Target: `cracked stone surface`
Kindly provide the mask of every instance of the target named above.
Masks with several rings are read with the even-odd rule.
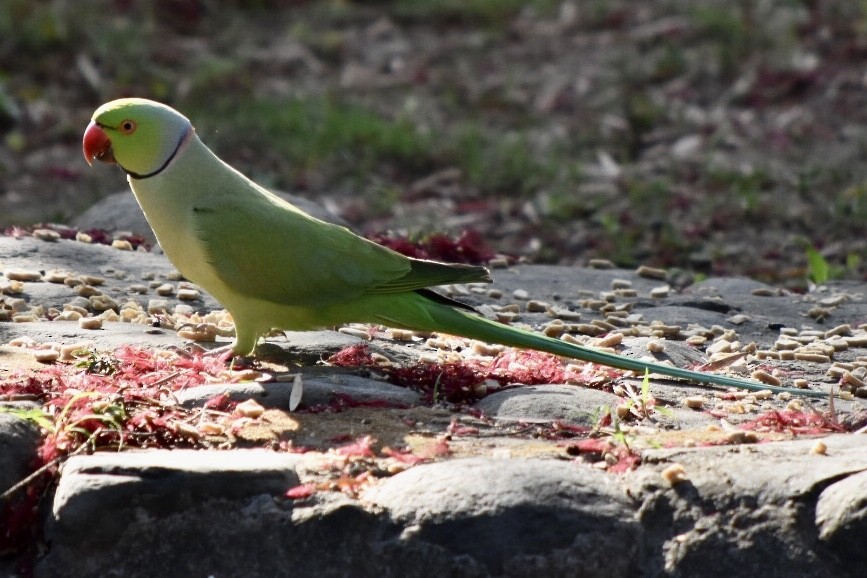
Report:
[[[640,393],[629,399],[624,389],[641,390],[641,377],[623,377],[603,390],[570,384],[492,386],[471,406],[459,408],[432,402],[421,393],[387,383],[379,373],[316,365],[326,356],[360,342],[392,363],[408,363],[435,352],[421,339],[400,342],[374,330],[368,338],[334,331],[278,334],[260,347],[261,356],[289,368],[269,382],[215,383],[176,392],[179,406],[196,409],[223,392],[236,401],[252,399],[265,408],[262,417],[238,430],[237,449],[102,452],[72,457],[62,467],[57,488],[44,512],[43,549],[34,566],[35,576],[245,575],[250,576],[574,576],[577,568],[586,576],[857,576],[865,561],[861,546],[867,510],[867,453],[860,432],[817,437],[758,431],[749,439],[742,429],[763,412],[784,412],[792,400],[774,397],[743,401],[709,388],[652,377],[648,391],[660,408],[651,418],[627,422],[623,438],[641,462],[623,474],[604,470],[617,457],[581,446],[582,436],[551,436],[565,426],[582,432],[596,425],[601,409],[639,403]],[[867,318],[864,285],[839,283],[794,296],[748,279],[711,279],[658,298],[649,293],[666,282],[637,275],[634,271],[521,265],[493,272],[501,298],[458,287],[444,289],[481,309],[517,303],[520,323],[539,327],[551,320],[544,312],[533,312],[515,291],[575,313],[583,324],[606,318],[599,303],[625,304],[649,326],[680,328],[677,339],[625,334],[620,353],[646,357],[650,341],[662,339],[665,347],[653,356],[684,366],[704,363],[713,338],[701,348],[683,340],[698,324],[763,350],[773,348],[783,329],[833,340],[846,324],[855,334]],[[145,306],[157,296],[150,285],[145,293],[130,291],[130,285],[180,282],[162,255],[72,242],[0,237],[0,271],[62,269],[105,279],[97,288],[120,305],[131,300]],[[0,322],[0,344],[26,337],[34,342],[87,343],[106,352],[125,344],[160,350],[184,344],[171,327],[106,321],[99,330],[82,329],[76,321]],[[832,364],[863,365],[867,350],[855,337],[851,346],[834,350],[829,362],[753,358],[730,371],[776,370],[785,382],[800,376],[814,389],[838,392],[839,374],[828,374]],[[35,426],[8,411],[0,413],[0,480],[7,488],[28,473],[39,437]],[[79,297],[74,287],[40,280],[24,282],[21,294],[0,296],[3,306],[57,308]],[[864,400],[852,397],[811,400],[804,408],[833,418],[854,432],[865,425]],[[28,348],[0,346],[0,376],[41,367]],[[205,293],[192,302],[179,300],[176,293],[162,297],[166,311],[210,311],[220,306]],[[370,435],[372,456],[360,458],[334,451],[334,439],[351,440]],[[385,449],[405,447],[427,459],[415,466],[387,456]],[[341,476],[371,473],[356,491],[340,491]],[[338,412],[310,412],[340,397],[360,404]],[[15,575],[18,562],[0,551],[0,575]],[[295,373],[301,375],[300,411],[292,412]],[[611,295],[612,285],[627,281],[633,296]],[[289,441],[299,454],[268,450]],[[27,402],[3,400],[3,408],[28,408]],[[293,487],[317,489],[291,496]],[[222,335],[209,348],[229,343]]]

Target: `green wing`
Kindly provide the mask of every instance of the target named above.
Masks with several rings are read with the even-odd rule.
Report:
[[[448,283],[490,280],[486,268],[461,265],[452,265],[412,259],[362,238],[345,228],[315,219],[278,197],[256,190],[251,194],[217,196],[193,207],[193,219],[198,237],[203,243],[209,262],[221,280],[237,292],[272,302],[311,307],[320,307],[357,298],[367,293],[404,292]]]

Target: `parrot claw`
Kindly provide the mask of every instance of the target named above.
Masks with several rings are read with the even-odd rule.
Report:
[[[229,369],[233,371],[239,371],[258,368],[258,362],[253,356],[232,356],[229,365]]]

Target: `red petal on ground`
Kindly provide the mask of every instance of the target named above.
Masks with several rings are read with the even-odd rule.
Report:
[[[207,400],[204,404],[204,408],[219,411],[227,412],[232,410],[237,403],[232,400],[230,395],[226,392],[224,392]]]
[[[561,359],[551,354],[535,351],[509,349],[498,355],[488,367],[488,377],[495,379],[503,383],[519,383],[528,385],[554,383],[564,383],[566,379],[564,373],[564,366]]]
[[[355,367],[360,366],[373,365],[374,361],[370,353],[368,345],[358,344],[343,349],[328,358],[327,362],[333,365],[343,367]]]
[[[417,455],[407,450],[398,450],[388,447],[384,447],[381,452],[385,456],[390,457],[398,461],[398,462],[410,465],[415,465],[429,461],[430,461],[430,458]]]
[[[284,496],[289,499],[301,499],[311,497],[316,491],[316,486],[313,484],[307,483],[309,484],[302,484],[291,488],[285,492]]]
[[[452,419],[446,431],[450,434],[455,435],[477,435],[479,432],[479,428],[476,427],[463,425],[458,422],[457,419]]]
[[[844,428],[823,415],[813,412],[779,411],[773,410],[762,414],[752,421],[742,424],[741,428],[762,432],[790,433],[796,435],[808,435],[835,432],[846,432]]]
[[[356,457],[374,457],[374,453],[371,446],[376,440],[370,436],[365,436],[358,439],[353,443],[336,448],[334,451],[341,455]]]

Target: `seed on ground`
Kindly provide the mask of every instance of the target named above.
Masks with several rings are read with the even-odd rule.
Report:
[[[38,321],[38,317],[34,314],[30,312],[23,313],[16,315],[12,316],[12,321],[16,323],[25,323]]]
[[[516,320],[519,316],[518,314],[506,311],[500,311],[496,313],[496,319],[498,322],[508,324]]]
[[[726,436],[726,440],[730,443],[739,444],[756,443],[759,439],[756,433],[751,431],[736,430],[729,432]]]
[[[565,324],[561,323],[550,323],[545,325],[542,329],[542,333],[548,337],[554,338],[558,338],[565,332],[567,328]]]
[[[603,348],[612,348],[623,343],[624,334],[617,332],[613,332],[600,338],[594,347]]]
[[[71,274],[66,271],[54,269],[47,272],[44,277],[45,281],[51,283],[62,284]]]
[[[154,315],[162,313],[164,314],[167,313],[168,307],[168,301],[164,299],[149,299],[147,307],[147,311],[149,315]]]
[[[490,344],[480,341],[473,341],[471,347],[472,350],[475,354],[488,357],[496,356],[504,351],[505,347],[501,345]]]
[[[652,288],[649,293],[651,298],[664,298],[669,296],[671,289],[670,285],[664,285]]]
[[[598,336],[610,330],[605,329],[594,324],[581,323],[579,324],[575,324],[574,328],[576,332],[586,335],[594,336]]]
[[[185,289],[187,288],[178,290],[177,294],[177,298],[181,300],[190,301],[196,300],[200,299],[200,294],[198,290],[194,289]]]
[[[410,330],[396,329],[389,329],[389,335],[393,340],[402,341],[412,341],[414,337],[414,332]]]
[[[496,256],[489,260],[488,264],[491,268],[498,269],[504,269],[509,267],[509,261],[507,257],[501,256]]]
[[[23,293],[25,287],[23,282],[15,280],[11,280],[6,284],[0,284],[0,294],[11,295],[19,295]]]
[[[683,399],[683,403],[687,408],[692,409],[702,409],[704,405],[705,401],[704,397],[700,396],[690,396]]]
[[[340,327],[337,332],[369,341],[373,339],[369,332],[367,331],[351,327]]]
[[[592,310],[600,310],[608,304],[605,300],[599,299],[589,299],[581,301],[580,305],[584,308]]]
[[[809,454],[820,455],[827,455],[827,446],[822,440],[817,440],[813,445],[810,450]]]
[[[13,269],[5,271],[5,277],[11,281],[33,282],[42,281],[42,275],[39,271],[18,269]]]
[[[518,289],[512,292],[512,296],[514,299],[521,300],[528,300],[529,298],[529,294],[526,290],[520,289]]]
[[[662,470],[661,475],[664,480],[673,486],[675,485],[689,480],[683,465],[679,463],[673,463]]]
[[[606,315],[604,321],[609,324],[615,326],[619,328],[631,328],[631,324],[623,318],[614,316]]]
[[[646,346],[647,350],[651,353],[661,353],[665,352],[666,348],[666,343],[662,340],[656,339],[652,339],[647,342]]]
[[[132,251],[133,249],[132,245],[129,241],[121,239],[116,239],[112,241],[111,246],[116,249],[127,251]]]
[[[722,339],[718,339],[720,340],[715,341],[705,349],[708,355],[712,355],[722,353],[730,353],[734,350],[731,342]]]
[[[196,342],[215,342],[218,332],[217,327],[210,323],[203,323],[195,325],[188,324],[181,327],[177,332],[180,338]]]
[[[54,349],[39,349],[34,351],[34,356],[36,361],[42,363],[52,363],[56,361],[60,358],[60,352]]]
[[[582,340],[575,336],[568,333],[564,333],[560,338],[560,340],[574,345],[586,345],[586,341]]]
[[[74,310],[65,310],[58,315],[56,319],[63,321],[75,321],[85,316],[79,312]]]
[[[100,295],[103,293],[98,289],[89,285],[83,284],[76,287],[76,295],[87,298]]]
[[[611,269],[615,268],[615,264],[611,261],[607,259],[590,259],[588,263],[589,268],[596,269]]]
[[[249,399],[238,404],[235,409],[234,413],[243,417],[257,418],[263,414],[265,410],[263,406],[253,399]]]
[[[816,307],[811,308],[807,312],[807,316],[814,319],[819,320],[823,320],[828,318],[832,313],[830,309],[822,307]]]
[[[102,328],[103,320],[98,317],[83,317],[79,319],[79,328],[87,330],[94,330]]]
[[[794,359],[804,361],[819,363],[830,363],[831,361],[830,356],[818,353],[804,352],[794,352],[793,355]]]
[[[549,305],[543,301],[537,300],[529,300],[526,305],[526,312],[544,312],[548,309]]]
[[[852,329],[851,324],[844,324],[838,325],[831,329],[827,330],[824,334],[826,338],[834,336],[848,336],[852,335]]]
[[[867,348],[867,332],[866,334],[861,335],[846,337],[845,339],[848,344],[850,348]]]
[[[637,268],[635,273],[640,277],[651,279],[661,280],[667,278],[667,271],[664,269],[658,268],[642,265]]]
[[[121,321],[119,314],[113,309],[108,309],[100,313],[99,317],[105,322],[117,322]]]
[[[851,296],[844,294],[840,294],[830,297],[824,298],[819,301],[820,305],[828,307],[836,307],[843,304],[848,302],[851,300]]]
[[[33,230],[32,234],[34,238],[44,241],[49,242],[57,242],[60,238],[60,234],[56,231],[49,229],[42,228],[38,228]]]
[[[632,282],[629,280],[616,278],[611,281],[611,289],[613,290],[624,289],[628,289],[632,287]]]
[[[781,380],[775,376],[762,369],[757,369],[751,373],[751,378],[755,380],[769,385],[778,386],[782,384]],[[765,391],[770,391],[768,390],[762,390]]]
[[[602,329],[606,331],[613,331],[617,329],[616,326],[607,321],[598,319],[591,320],[591,324]]]
[[[865,386],[865,382],[851,372],[847,371],[843,375],[841,381],[845,384],[851,386],[856,389]]]
[[[550,317],[563,320],[576,321],[581,319],[581,313],[577,311],[573,311],[562,307],[555,306],[546,308],[546,314]]]
[[[99,312],[110,310],[115,310],[119,309],[118,303],[110,297],[106,295],[98,294],[99,295],[94,295],[89,298],[90,305],[93,310]]]
[[[165,283],[157,286],[154,291],[161,296],[170,296],[174,294],[175,290],[175,286],[169,283]]]

